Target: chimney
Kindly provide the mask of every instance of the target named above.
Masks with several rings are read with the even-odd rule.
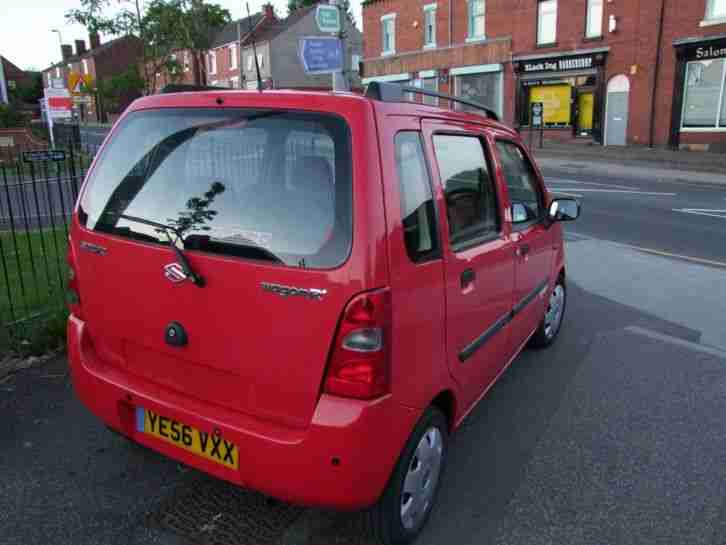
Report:
[[[83,55],[86,51],[86,47],[85,40],[75,40],[76,55],[79,56]]]
[[[62,44],[61,47],[62,58],[64,61],[73,56],[73,49],[71,45],[67,44]]]
[[[97,49],[101,44],[100,39],[100,35],[96,32],[89,34],[89,41],[90,49],[93,50]]]
[[[268,4],[263,5],[263,13],[265,18],[269,20],[275,20],[276,18],[273,5],[270,3],[266,3]]]

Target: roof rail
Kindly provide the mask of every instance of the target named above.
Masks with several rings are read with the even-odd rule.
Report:
[[[466,105],[484,112],[488,118],[499,121],[499,117],[494,110],[477,102],[417,87],[408,86],[385,82],[370,82],[366,88],[365,96],[374,100],[386,102],[407,102],[404,95],[405,93],[409,93],[439,98]]]
[[[168,84],[161,90],[161,94],[177,93],[188,92],[224,90],[228,90],[231,89],[226,87],[212,86],[207,86],[188,84]]]

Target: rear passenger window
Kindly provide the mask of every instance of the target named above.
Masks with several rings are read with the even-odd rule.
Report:
[[[534,170],[526,156],[520,147],[510,142],[498,141],[496,145],[505,181],[512,205],[512,221],[515,225],[537,220],[542,217],[543,205]]]
[[[424,157],[423,149],[419,133],[411,131],[399,133],[395,139],[395,146],[396,162],[400,186],[402,222],[406,249],[410,259],[415,262],[421,262],[438,256],[438,243],[436,230],[435,213],[429,176]]]
[[[448,135],[434,135],[433,139],[436,156],[445,193],[450,236],[452,247],[500,232],[494,184],[490,175],[481,140],[477,137]]]

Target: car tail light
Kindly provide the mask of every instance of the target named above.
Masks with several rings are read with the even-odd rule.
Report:
[[[69,240],[69,248],[67,254],[67,262],[69,267],[68,274],[68,279],[66,293],[66,302],[70,312],[72,314],[78,318],[82,319],[81,305],[81,301],[78,283],[78,276],[75,262],[72,251],[72,245]]]
[[[390,351],[391,311],[390,290],[386,288],[356,296],[346,307],[336,336],[324,384],[324,393],[344,397],[362,399],[373,399],[387,394],[390,390]]]

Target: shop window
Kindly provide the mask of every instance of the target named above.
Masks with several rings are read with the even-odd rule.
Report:
[[[485,38],[485,0],[468,0],[468,40],[480,40]]]
[[[537,45],[543,45],[554,44],[556,40],[557,14],[557,0],[539,0],[538,7]]]
[[[423,89],[431,91],[438,92],[438,78],[434,77],[429,78],[425,78],[421,80]],[[426,96],[424,95],[422,100],[424,104],[435,106],[439,106],[439,99],[436,97]]]
[[[382,54],[385,55],[395,53],[395,14],[388,14],[381,17],[382,35]]]
[[[490,72],[486,73],[472,74],[456,76],[455,83],[456,96],[474,101],[488,107],[501,114],[502,92],[502,76],[501,72]],[[456,108],[460,110],[479,111],[462,104],[457,104]]]
[[[586,38],[594,38],[602,36],[603,12],[603,0],[588,0],[587,9]]]
[[[436,47],[436,4],[429,4],[424,7],[424,47]]]
[[[689,62],[687,66],[683,117],[683,128],[726,128],[726,99],[724,98],[726,82],[726,60],[722,59]]]
[[[726,18],[726,0],[708,0],[707,6],[706,19],[722,19]]]
[[[434,203],[428,171],[425,161],[423,148],[419,132],[400,132],[395,139],[396,163],[400,187],[402,220],[405,245],[409,258],[414,262],[421,262],[438,256],[438,245]]]
[[[530,107],[531,103],[542,103],[544,107],[543,120],[545,126],[550,128],[567,127],[571,125],[571,101],[572,93],[570,84],[553,84],[534,86],[529,88],[529,99],[528,112]]]

